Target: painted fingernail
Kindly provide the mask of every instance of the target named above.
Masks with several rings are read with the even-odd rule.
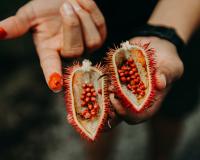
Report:
[[[58,73],[54,73],[50,76],[48,84],[50,88],[50,89],[56,93],[61,91],[62,90],[63,82],[62,76]]]
[[[68,15],[72,15],[74,12],[73,13],[73,8],[72,7],[69,3],[65,2],[62,7],[62,9],[65,15],[66,13],[67,17]]]
[[[1,26],[0,28],[0,39],[4,39],[6,37],[7,33]]]

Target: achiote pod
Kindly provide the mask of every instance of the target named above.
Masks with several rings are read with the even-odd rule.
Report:
[[[109,108],[108,89],[107,77],[103,76],[106,70],[103,66],[99,65],[93,66],[89,60],[84,60],[82,64],[76,63],[73,66],[66,68],[66,72],[65,76],[64,83],[66,90],[65,98],[66,102],[67,116],[68,121],[77,131],[81,136],[91,141],[94,141],[102,130],[104,126],[107,121],[108,112]]]
[[[155,80],[156,82],[155,73],[156,69],[155,64],[154,54],[155,52],[153,48],[149,48],[149,44],[130,44],[127,40],[127,42],[121,44],[121,48],[111,49],[108,53],[108,55],[106,59],[108,63],[109,69],[111,76],[112,83],[116,90],[116,94],[121,101],[124,107],[128,107],[131,111],[136,112],[141,112],[147,108],[151,106],[154,101],[155,93]]]

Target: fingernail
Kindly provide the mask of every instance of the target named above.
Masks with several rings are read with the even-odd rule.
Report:
[[[160,77],[163,83],[163,86],[166,86],[166,78],[164,74],[161,74],[161,77]]]
[[[158,77],[159,79],[158,78],[159,81],[157,85],[157,87],[160,91],[161,90],[166,88],[166,76],[163,74],[162,74]]]
[[[62,7],[62,9],[65,15],[66,13],[67,17],[68,15],[72,15],[74,12],[73,13],[73,8],[72,7],[69,3],[65,2]]]
[[[7,33],[1,26],[0,28],[0,39],[4,39],[6,37]]]
[[[81,8],[78,3],[72,3],[72,5],[75,11],[77,11],[81,10]]]
[[[55,92],[56,93],[60,92],[62,90],[63,82],[62,76],[58,73],[54,73],[50,76],[48,84],[51,90]]]

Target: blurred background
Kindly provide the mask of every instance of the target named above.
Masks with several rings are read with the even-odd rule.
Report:
[[[0,41],[0,114],[0,160],[48,160],[82,160],[85,156],[84,146],[79,137],[70,126],[66,122],[66,116],[63,93],[56,95],[50,92],[45,82],[33,44],[31,34],[27,34],[20,38],[13,40]],[[120,131],[117,142],[112,147],[112,153],[109,159],[120,160],[147,160],[151,146],[148,144],[149,140],[149,121],[141,124],[130,126],[124,123],[117,127],[116,132]],[[200,106],[199,85],[193,86],[191,83],[191,87],[196,87],[196,92],[189,94],[193,97],[199,96],[198,101],[195,105],[195,109],[189,114],[185,116],[183,133],[178,143],[173,159],[176,160],[200,160]],[[18,0],[1,0],[0,11],[0,20],[14,14],[18,8],[27,2],[26,0],[16,1]],[[188,51],[188,56],[195,56],[195,54],[200,54],[200,34],[197,32],[190,43]],[[195,69],[190,71],[195,74],[194,80],[196,79],[195,83],[200,79],[199,64],[199,59],[193,58],[197,60],[191,62]],[[185,92],[188,92],[186,87]]]

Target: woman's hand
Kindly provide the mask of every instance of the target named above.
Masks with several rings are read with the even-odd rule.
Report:
[[[139,42],[143,44],[149,42],[150,42],[150,47],[155,49],[156,51],[155,56],[157,67],[156,76],[157,80],[156,87],[156,100],[153,105],[153,106],[140,113],[135,113],[131,112],[120,104],[120,99],[115,98],[114,93],[110,93],[110,99],[113,106],[122,119],[126,121],[127,123],[132,124],[138,123],[148,119],[153,115],[154,115],[159,108],[162,102],[170,87],[174,81],[180,78],[183,73],[183,64],[179,57],[175,45],[170,42],[166,40],[155,37],[138,37],[130,40],[131,43],[135,43]]]
[[[67,58],[80,56],[86,48],[90,52],[100,47],[103,43],[106,37],[106,27],[104,18],[102,14],[95,3],[91,0],[33,0],[28,3],[22,7],[17,11],[16,15],[8,18],[0,22],[0,39],[8,39],[18,37],[24,34],[32,29],[33,33],[33,37],[40,61],[41,66],[43,70],[46,81],[51,89],[55,92],[61,91],[62,87],[62,73],[60,56]]]

